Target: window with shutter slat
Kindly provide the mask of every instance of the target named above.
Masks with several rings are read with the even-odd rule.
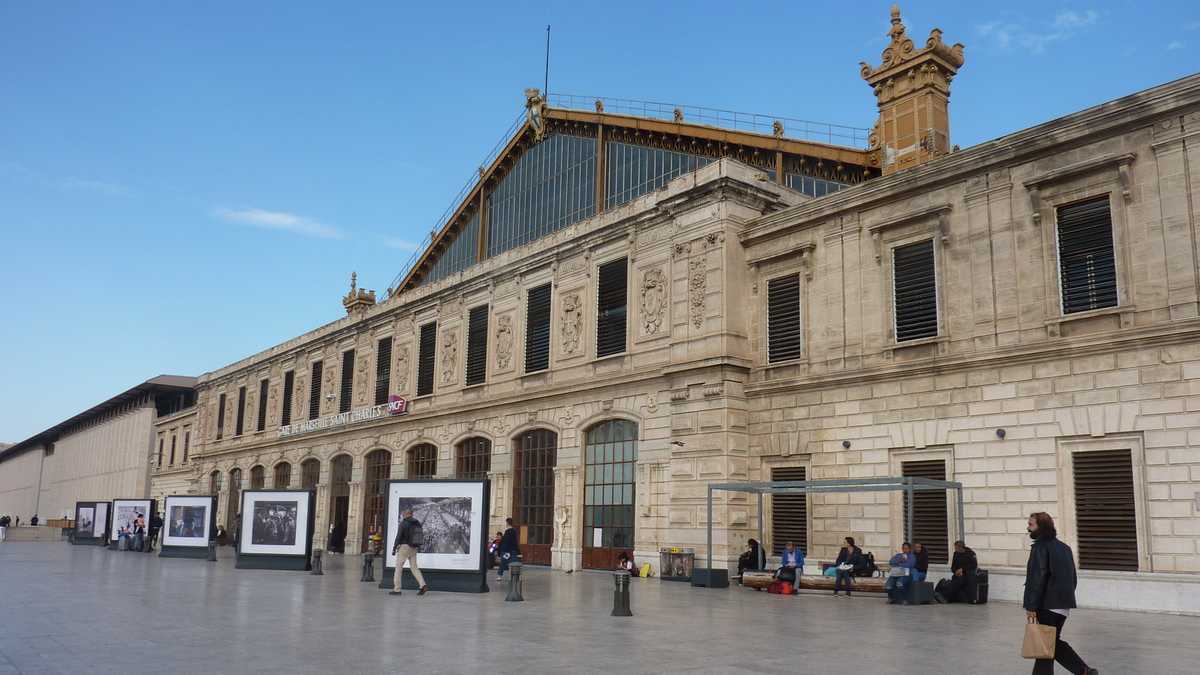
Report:
[[[218,440],[222,439],[224,430],[225,420],[226,398],[226,394],[222,393],[219,397],[217,417],[216,439]]]
[[[418,396],[433,394],[436,351],[437,325],[436,321],[421,326],[419,340],[417,391]]]
[[[291,420],[294,391],[295,371],[289,371],[285,374],[284,383],[284,388],[282,400],[281,426],[287,426],[291,424]]]
[[[627,258],[622,258],[599,266],[597,332],[597,356],[602,357],[626,352],[627,314]]]
[[[914,490],[913,529],[911,536],[911,543],[922,543],[928,553],[930,562],[944,564],[948,563],[949,541],[946,490]],[[945,462],[940,460],[902,462],[902,475],[906,477],[918,477],[939,480],[946,480]],[[907,520],[909,503],[905,492],[903,517]]]
[[[269,379],[262,379],[260,382],[260,389],[258,403],[256,431],[261,431],[265,430],[267,414],[267,408],[269,388]]]
[[[393,337],[386,337],[378,340],[376,354],[377,366],[374,401],[374,405],[381,405],[388,402],[390,386],[390,378],[391,358]]]
[[[1060,207],[1057,211],[1058,247],[1062,301],[1062,312],[1066,314],[1117,306],[1117,281],[1109,197],[1106,196]]]
[[[771,545],[773,555],[781,555],[788,541],[792,541],[800,551],[808,553],[807,533],[807,495],[802,493],[796,494],[777,494],[772,496],[771,524],[772,528]],[[771,470],[772,481],[807,481],[805,467],[779,467]]]
[[[900,342],[938,336],[938,313],[934,245],[931,239],[893,249],[893,276],[896,341]]]
[[[320,414],[320,405],[321,383],[323,372],[323,362],[319,361],[312,364],[312,370],[311,374],[308,419],[313,420],[318,418]]]
[[[352,405],[355,350],[351,349],[343,353],[342,363],[339,405],[339,412],[347,412],[351,410]]]
[[[802,354],[802,328],[800,298],[800,282],[798,273],[770,280],[767,287],[768,362],[773,363],[799,358]]]
[[[244,429],[246,394],[246,387],[239,387],[238,400],[238,405],[236,419],[235,437],[243,434]]]
[[[488,323],[489,305],[484,305],[470,309],[468,324],[468,339],[465,384],[470,385],[480,384],[486,381]]]
[[[529,290],[527,300],[527,316],[525,342],[525,372],[529,373],[544,370],[549,367],[551,302],[551,287],[549,283]]]
[[[1139,567],[1135,499],[1131,453],[1127,450],[1073,452],[1077,540],[1077,555],[1081,569],[1137,571]]]

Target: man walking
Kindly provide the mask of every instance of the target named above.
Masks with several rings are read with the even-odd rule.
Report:
[[[1052,675],[1056,661],[1074,675],[1098,675],[1098,670],[1087,666],[1069,644],[1061,639],[1062,630],[1072,608],[1076,607],[1075,591],[1077,582],[1075,565],[1071,548],[1057,539],[1054,522],[1050,515],[1044,512],[1030,514],[1027,527],[1029,535],[1033,540],[1028,561],[1023,605],[1027,613],[1027,621],[1055,627],[1056,633],[1054,659],[1036,659],[1032,673],[1036,675]]]
[[[518,534],[511,517],[506,519],[506,529],[502,535],[498,551],[500,560],[497,581],[502,580],[505,572],[517,557],[519,553]]]
[[[419,586],[418,595],[424,595],[429,591],[418,565],[417,558],[418,551],[423,542],[423,532],[421,522],[414,518],[412,509],[406,509],[402,514],[402,518],[392,551],[397,556],[394,570],[394,588],[389,595],[401,595],[401,590],[404,562],[409,562],[411,571]]]
[[[159,534],[163,524],[163,519],[158,512],[153,512],[150,517],[149,530],[149,545],[148,550],[153,551],[158,540]]]

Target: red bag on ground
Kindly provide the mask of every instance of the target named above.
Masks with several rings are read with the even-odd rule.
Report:
[[[789,595],[794,593],[794,588],[792,582],[780,581],[774,581],[767,588],[768,593],[777,594]]]

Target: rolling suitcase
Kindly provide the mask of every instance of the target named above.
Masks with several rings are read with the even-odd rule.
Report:
[[[986,604],[988,600],[988,571],[980,569],[976,573],[974,588],[974,595],[970,600],[970,604]]]

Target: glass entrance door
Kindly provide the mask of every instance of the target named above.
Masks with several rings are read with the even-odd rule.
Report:
[[[521,533],[521,543],[520,547],[523,563],[549,565],[551,561],[551,547],[553,540],[554,477],[557,455],[557,436],[552,430],[536,429],[521,434],[515,441],[514,510],[514,520]]]
[[[330,500],[330,522],[331,528],[328,537],[328,547],[329,552],[345,553],[345,542],[348,530],[348,520],[350,500],[350,488],[349,481],[351,476],[353,460],[350,455],[340,455],[333,460],[331,467]]]
[[[618,555],[625,551],[632,559],[634,544],[635,492],[635,469],[637,457],[637,425],[626,420],[611,420],[597,425],[587,432],[585,451],[585,476],[582,566],[589,569],[615,569]]]

